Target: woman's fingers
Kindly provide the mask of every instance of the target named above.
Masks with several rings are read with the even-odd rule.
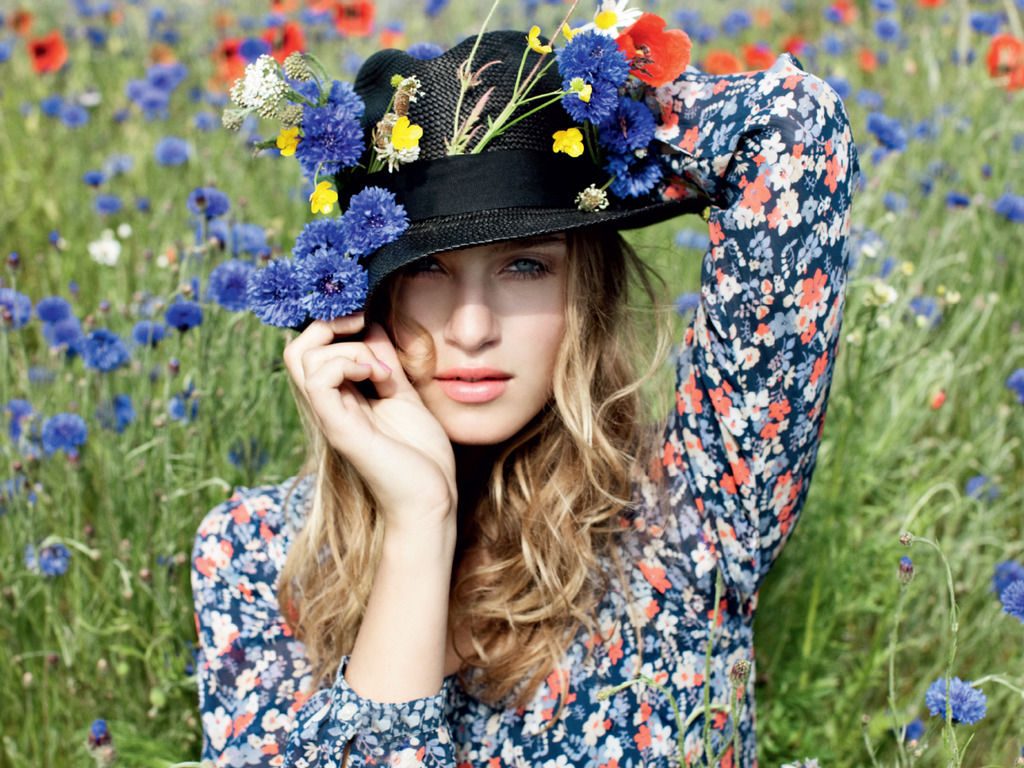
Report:
[[[412,394],[419,399],[412,385],[406,376],[399,360],[394,346],[384,328],[379,323],[372,323],[367,330],[363,342],[376,359],[390,370],[390,376],[379,382],[374,380],[381,398]]]
[[[301,387],[303,383],[305,374],[302,364],[303,355],[313,349],[327,347],[338,335],[349,336],[359,333],[364,327],[364,313],[359,313],[335,319],[329,322],[315,321],[287,344],[283,354],[285,364],[293,380]]]

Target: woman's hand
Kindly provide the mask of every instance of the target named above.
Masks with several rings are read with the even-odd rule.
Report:
[[[446,531],[454,531],[457,496],[453,450],[449,439],[436,418],[429,412],[405,375],[392,343],[381,325],[372,324],[362,341],[335,341],[335,336],[353,336],[364,329],[364,315],[360,313],[329,321],[315,321],[285,347],[284,360],[291,377],[307,401],[318,426],[328,443],[349,461],[363,477],[376,498],[388,532],[419,534],[439,525]],[[366,398],[354,385],[368,381],[376,390],[378,399]]]

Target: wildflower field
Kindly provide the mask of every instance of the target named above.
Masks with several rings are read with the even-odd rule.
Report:
[[[276,148],[253,149],[278,129],[250,115],[234,133],[221,126],[231,84],[259,55],[312,51],[335,77],[350,80],[366,54],[381,47],[450,46],[478,29],[491,4],[485,0],[168,2],[152,0],[4,0],[0,7],[0,689],[0,767],[197,765],[200,748],[189,559],[197,524],[232,488],[280,481],[297,471],[304,447],[280,352],[292,332],[272,329],[242,309],[248,273],[289,250],[310,214],[310,183]],[[848,106],[861,158],[864,182],[855,206],[851,283],[824,438],[803,518],[762,591],[756,627],[759,759],[763,766],[1008,766],[1024,764],[1024,37],[1024,0],[784,0],[780,3],[648,1],[644,6],[690,33],[694,66],[721,73],[766,67],[784,50],[833,85]],[[666,299],[677,301],[680,334],[694,306],[708,229],[697,215],[629,235],[666,281]],[[566,4],[504,0],[491,27],[555,29]]]

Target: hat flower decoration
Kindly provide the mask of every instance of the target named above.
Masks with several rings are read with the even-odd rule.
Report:
[[[666,165],[658,159],[668,146],[656,139],[660,116],[653,90],[679,77],[690,61],[690,40],[683,30],[666,30],[663,18],[629,7],[629,0],[602,0],[591,22],[574,29],[569,24],[576,3],[547,40],[536,25],[527,32],[485,32],[500,0],[494,3],[478,34],[432,60],[415,59],[401,51],[379,51],[364,63],[354,85],[331,79],[314,55],[293,52],[282,65],[270,56],[260,56],[230,90],[234,106],[224,111],[223,125],[236,131],[250,112],[282,123],[277,137],[256,146],[278,148],[282,156],[295,157],[313,186],[309,205],[315,217],[298,235],[290,257],[276,260],[251,275],[247,288],[247,306],[264,324],[301,329],[313,319],[327,320],[363,309],[386,276],[419,257],[459,247],[612,222],[623,228],[644,225],[680,212],[658,193],[679,179],[665,179]]]

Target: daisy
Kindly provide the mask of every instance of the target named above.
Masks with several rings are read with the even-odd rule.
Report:
[[[621,29],[630,27],[639,19],[642,14],[640,10],[628,8],[630,0],[602,0],[592,22],[573,32],[592,30],[597,33],[614,38],[620,34]]]

